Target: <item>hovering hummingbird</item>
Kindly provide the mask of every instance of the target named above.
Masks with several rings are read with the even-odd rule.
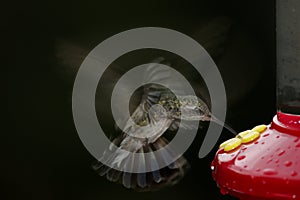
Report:
[[[212,115],[209,108],[206,103],[197,96],[189,95],[176,95],[167,88],[157,84],[151,84],[144,86],[143,95],[139,104],[131,116],[124,125],[122,134],[114,139],[112,143],[119,148],[115,149],[111,147],[104,152],[103,156],[100,160],[104,160],[108,165],[98,162],[92,167],[102,176],[106,176],[108,180],[122,183],[126,188],[130,188],[141,191],[159,189],[163,187],[176,184],[185,174],[189,166],[187,160],[182,156],[166,167],[159,170],[154,169],[150,172],[144,173],[132,173],[119,171],[110,167],[113,166],[121,167],[130,163],[137,166],[141,166],[145,165],[145,160],[135,160],[130,156],[130,152],[137,153],[151,153],[167,145],[170,142],[162,135],[168,130],[175,131],[180,127],[187,129],[198,129],[198,126],[193,126],[184,122],[195,121],[212,121],[221,125],[234,133],[235,131]],[[151,74],[151,79],[170,78],[170,74],[162,71],[157,71],[155,65],[150,65],[146,71],[147,75]],[[164,160],[166,156],[162,154],[156,154],[154,161]],[[160,58],[155,62],[162,62],[164,58]],[[118,151],[121,149],[127,151]]]

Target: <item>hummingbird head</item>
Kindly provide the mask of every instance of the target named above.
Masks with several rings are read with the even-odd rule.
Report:
[[[189,120],[210,121],[222,126],[228,130],[232,133],[236,135],[236,131],[227,124],[225,122],[221,121],[217,118],[211,113],[209,108],[206,103],[199,98],[194,96],[188,96],[188,98],[184,98],[186,102],[181,102],[180,109],[181,116],[177,117],[183,120]]]
[[[211,114],[209,109],[207,105],[199,98],[195,96],[186,96],[185,98],[181,99],[180,104],[180,109],[179,107],[180,114],[180,118],[184,120],[191,120],[210,121],[211,119]]]
[[[180,107],[180,109],[181,119],[186,120],[195,120],[206,121],[210,121],[211,118],[209,110],[205,109],[202,108],[204,107],[196,106],[187,106],[189,105]]]

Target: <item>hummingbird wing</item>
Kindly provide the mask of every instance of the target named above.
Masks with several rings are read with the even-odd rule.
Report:
[[[145,71],[144,76],[145,83],[160,83],[158,84],[151,84],[146,87],[144,87],[144,93],[147,94],[151,94],[152,91],[163,93],[167,93],[171,94],[172,93],[178,95],[187,95],[185,86],[182,84],[183,78],[177,75],[179,72],[173,68],[171,67],[171,63],[166,60],[162,57],[158,58],[153,60],[151,64],[148,65]],[[164,67],[160,66],[162,65],[166,66]]]
[[[149,117],[147,113],[152,106],[158,103],[159,99],[160,101],[161,94],[166,93],[168,90],[164,87],[160,85],[152,83],[162,79],[164,79],[169,76],[165,74],[164,78],[157,76],[156,70],[157,71],[156,67],[157,63],[161,63],[165,59],[161,57],[160,58],[154,59],[147,67],[141,76],[143,77],[144,83],[144,84],[140,100],[140,102],[136,102],[131,105],[132,106],[136,106],[135,110],[134,111],[131,115],[131,119],[123,118],[119,119],[115,119],[122,123],[118,123],[120,127],[116,126],[114,126],[118,129],[124,130],[128,129],[129,126],[132,126],[132,122],[131,120],[137,124],[139,124],[144,125],[149,123]],[[127,93],[126,86],[124,86],[124,93]],[[129,105],[119,105],[123,107]]]
[[[144,81],[143,92],[142,97],[139,104],[131,116],[132,120],[137,124],[142,123],[142,124],[149,123],[149,117],[147,114],[150,109],[153,105],[158,104],[158,103],[162,96],[167,97],[166,100],[175,98],[175,94],[183,96],[187,94],[188,91],[182,83],[183,76],[179,76],[177,71],[170,67],[165,67],[171,64],[162,57],[158,57],[160,58],[154,59],[146,68],[142,75]],[[119,123],[121,130],[127,129],[132,124],[126,119],[118,119],[123,123]]]

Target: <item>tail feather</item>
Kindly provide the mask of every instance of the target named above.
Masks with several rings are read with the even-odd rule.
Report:
[[[143,148],[141,148],[139,152],[138,151],[139,155],[138,163],[135,164],[138,165],[138,171],[145,171],[146,166],[145,166],[146,164],[144,154]],[[137,176],[137,182],[138,186],[142,187],[140,188],[145,188],[147,185],[146,173],[138,173]]]
[[[105,165],[100,162],[98,162],[92,166],[95,171],[97,171],[97,172],[100,176],[104,176],[110,169],[109,167]]]
[[[161,158],[164,163],[167,164],[169,160],[173,159],[172,158],[170,154],[166,151],[162,151],[160,155]],[[160,149],[164,147],[165,146],[161,146],[163,145],[158,141],[158,142],[154,144],[154,148],[155,147],[158,149]],[[170,169],[173,169],[174,168],[174,164],[172,163],[168,165]]]
[[[162,179],[161,175],[158,169],[159,167],[158,162],[157,164],[157,159],[156,159],[152,149],[150,146],[148,146],[150,154],[151,157],[149,158],[151,159],[150,162],[151,167],[152,171],[153,180],[157,183],[159,183]]]
[[[128,188],[128,189],[132,188],[132,174],[127,172],[124,172],[123,175],[123,182],[122,182],[124,187]]]
[[[153,181],[154,179],[155,183],[160,183],[162,180],[161,175],[159,171],[160,170],[154,170],[153,172],[152,170]]]
[[[111,169],[108,171],[106,176],[108,180],[112,182],[116,182],[120,179],[122,172],[117,170],[111,170]]]
[[[169,151],[167,150],[169,149],[164,149],[166,150],[161,152],[161,157],[162,157],[165,164],[167,164],[169,160],[173,159],[174,157],[173,153]],[[156,143],[152,144],[158,149],[164,148],[168,143],[168,141],[164,138],[163,137],[159,138],[156,142]],[[176,166],[177,162],[173,162],[167,166],[171,169],[175,169],[180,167],[181,166]]]
[[[169,143],[165,138],[161,137],[158,140],[152,144],[145,145],[136,152],[139,153],[138,159],[134,160],[134,156],[128,152],[127,153],[123,151],[121,152],[118,148],[115,152],[115,154],[109,153],[111,154],[106,153],[106,163],[112,164],[114,166],[118,166],[122,168],[132,169],[136,167],[139,170],[145,170],[147,164],[149,164],[150,172],[144,173],[135,173],[123,172],[109,167],[99,162],[92,167],[97,171],[99,175],[104,176],[110,181],[114,182],[118,182],[122,183],[124,187],[140,191],[157,190],[167,186],[175,185],[185,174],[189,166],[187,160],[183,156],[176,160],[176,161],[161,169],[158,170],[159,162],[165,162],[171,159],[173,154],[171,151],[164,151],[161,153],[155,153],[153,152],[164,147]],[[144,155],[144,153],[149,153],[150,157],[148,161]]]
[[[124,172],[122,178],[122,183],[124,187],[129,188],[127,189],[133,188],[135,187],[135,183],[133,178],[133,174],[132,173]],[[125,164],[128,169],[133,169],[133,167],[135,160],[134,162],[134,158],[131,154],[128,160]]]

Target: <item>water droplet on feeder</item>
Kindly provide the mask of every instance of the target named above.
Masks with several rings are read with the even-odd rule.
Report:
[[[290,161],[285,161],[284,164],[286,167],[290,167],[292,164],[292,162]]]
[[[285,152],[284,150],[281,150],[278,155],[278,156],[282,156]]]
[[[275,169],[269,168],[267,168],[263,170],[263,173],[266,175],[276,175],[278,173]]]
[[[291,176],[294,176],[292,177],[297,176],[298,173],[296,171],[292,171],[291,174]]]
[[[246,156],[244,155],[242,155],[238,157],[237,160],[242,160],[246,158]]]
[[[222,188],[220,189],[220,193],[224,195],[228,194],[228,191],[226,189]]]

